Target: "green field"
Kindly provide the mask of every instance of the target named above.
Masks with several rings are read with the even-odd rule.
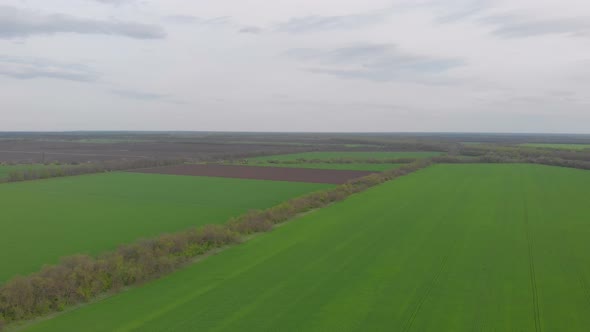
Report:
[[[392,164],[380,163],[376,164],[362,163],[348,163],[344,164],[328,163],[309,163],[287,164],[279,164],[262,161],[263,162],[255,162],[247,164],[253,166],[285,167],[300,168],[323,169],[350,170],[373,171],[379,172],[392,169],[399,167],[404,164]]]
[[[526,144],[521,144],[521,146],[529,147],[544,148],[559,149],[570,150],[579,150],[590,149],[590,144],[559,144],[539,143],[524,143]]]
[[[247,160],[254,161],[276,160],[285,161],[293,161],[299,159],[335,159],[339,158],[378,159],[386,159],[409,158],[425,158],[443,154],[439,152],[350,152],[344,151],[342,152],[312,152],[292,154],[278,155],[267,156],[251,158]]]
[[[16,183],[0,184],[0,195],[2,223],[0,234],[0,283],[17,274],[26,274],[39,270],[43,264],[55,263],[62,256],[81,253],[97,254],[142,237],[152,237],[162,233],[182,230],[192,226],[224,222],[230,217],[239,215],[251,209],[270,207],[289,198],[331,186],[318,184],[215,178],[128,173],[109,173]]]
[[[571,169],[534,165],[472,165],[437,165],[353,196],[345,201],[303,216],[297,220],[159,280],[29,327],[33,331],[377,331],[590,331],[590,205],[586,204],[590,193],[590,172]]]

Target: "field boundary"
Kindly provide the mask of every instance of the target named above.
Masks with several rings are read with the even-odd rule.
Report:
[[[185,160],[157,160],[141,159],[143,160],[123,161],[99,162],[72,165],[49,165],[39,168],[29,168],[10,171],[7,178],[0,178],[0,183],[7,183],[29,181],[53,178],[74,176],[103,173],[117,171],[122,171],[134,169],[141,169],[157,167],[162,167],[181,164],[185,163]]]
[[[99,297],[120,292],[124,289],[161,277],[214,250],[236,244],[253,234],[267,232],[277,225],[307,212],[324,207],[372,187],[430,166],[432,162],[428,159],[424,159],[389,171],[373,174],[347,182],[332,189],[316,192],[292,199],[265,210],[256,210],[230,220],[225,225],[207,225],[200,228],[172,234],[164,234],[159,237],[121,246],[118,250],[95,257],[84,255],[77,255],[64,258],[60,264],[46,267],[41,271],[25,277],[17,277],[0,286],[0,327],[6,323],[15,323],[38,318],[63,311],[72,306],[90,302]]]
[[[311,159],[305,158],[300,158],[295,160],[282,160],[278,159],[258,160],[248,160],[236,162],[239,164],[248,165],[271,164],[315,164],[319,163],[332,164],[351,164],[355,163],[372,164],[388,163],[395,164],[404,164],[413,162],[421,158],[327,158],[329,159],[315,158]]]

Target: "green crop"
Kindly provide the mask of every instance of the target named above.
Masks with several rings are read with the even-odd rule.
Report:
[[[17,274],[26,274],[39,270],[43,264],[56,263],[60,257],[79,253],[96,254],[115,248],[119,245],[143,238],[156,236],[162,233],[178,231],[194,226],[224,222],[251,209],[270,207],[287,199],[331,186],[318,184],[166,175],[127,173],[121,172],[60,178],[25,182],[0,184],[1,221],[0,242],[0,283]]]

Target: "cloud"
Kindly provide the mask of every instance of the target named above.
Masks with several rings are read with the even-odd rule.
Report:
[[[118,5],[120,5],[126,3],[131,3],[136,1],[134,0],[92,0],[98,2],[105,4]]]
[[[145,101],[149,101],[160,100],[165,99],[169,97],[168,95],[162,94],[151,93],[133,90],[124,90],[116,89],[111,91],[112,93],[118,96],[125,98]]]
[[[231,16],[224,16],[209,18],[205,18],[196,16],[188,15],[170,15],[165,17],[165,20],[174,24],[193,25],[203,27],[231,27],[236,28],[239,33],[255,34],[259,34],[263,32],[262,28],[255,26],[241,26],[235,22],[233,20]]]
[[[134,2],[134,0],[92,0],[98,2],[105,4],[116,5],[120,5],[125,3]]]
[[[253,26],[245,26],[247,27],[243,27],[237,31],[241,33],[255,34],[259,34],[263,32],[263,29],[259,27]]]
[[[166,94],[162,94],[142,91],[127,89],[113,89],[109,92],[122,98],[148,102],[153,101],[163,102],[178,105],[184,105],[189,104],[182,100],[177,99],[170,95]]]
[[[483,12],[492,8],[493,0],[458,0],[450,1],[446,1],[430,5],[440,6],[436,21],[439,23],[451,23],[472,18],[479,15]]]
[[[306,70],[314,73],[325,74],[350,79],[361,79],[380,82],[395,81],[406,81],[426,83],[445,83],[440,74],[455,67],[466,65],[463,60],[455,58],[447,58],[419,55],[403,52],[395,44],[357,44],[350,46],[333,49],[292,49],[286,52],[286,56],[305,62],[315,64]]]
[[[20,57],[0,55],[0,75],[18,79],[25,79],[48,78],[84,82],[92,82],[98,80],[98,74],[93,71],[84,65],[76,64],[61,63],[45,59],[29,57]]]
[[[141,39],[156,39],[165,37],[165,31],[160,27],[156,25],[110,20],[100,20],[79,18],[63,14],[42,14],[36,11],[19,9],[14,7],[4,6],[0,6],[0,38],[26,37],[33,35],[49,35],[57,33],[102,34],[103,35],[115,35]]]
[[[495,26],[494,34],[504,38],[520,38],[544,35],[553,34],[564,34],[574,36],[588,36],[590,33],[590,17],[557,18],[553,19],[538,19],[512,15],[498,15],[486,17],[481,22]]]
[[[338,101],[319,100],[307,99],[294,99],[287,97],[280,98],[274,98],[273,103],[281,105],[296,107],[299,109],[312,108],[320,108],[325,110],[342,112],[342,110],[359,111],[385,112],[389,114],[395,113],[402,114],[407,114],[413,111],[417,111],[417,108],[390,103],[367,102],[361,101],[344,101],[346,102]]]
[[[223,16],[211,18],[205,18],[189,15],[169,15],[171,16],[166,16],[166,20],[173,23],[180,24],[190,24],[206,26],[212,26],[227,25],[232,24],[232,18],[229,16]]]
[[[354,29],[376,24],[383,22],[392,13],[388,10],[337,16],[320,16],[314,15],[310,16],[298,17],[293,18],[288,21],[281,23],[276,26],[277,30],[292,33],[299,33],[314,32],[326,30],[343,29]]]

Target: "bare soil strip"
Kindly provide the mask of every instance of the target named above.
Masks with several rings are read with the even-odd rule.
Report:
[[[352,179],[362,177],[376,172],[368,171],[340,170],[272,167],[242,166],[238,165],[190,164],[162,167],[134,170],[130,172],[178,175],[219,177],[266,180],[319,183],[336,184],[342,184]]]

